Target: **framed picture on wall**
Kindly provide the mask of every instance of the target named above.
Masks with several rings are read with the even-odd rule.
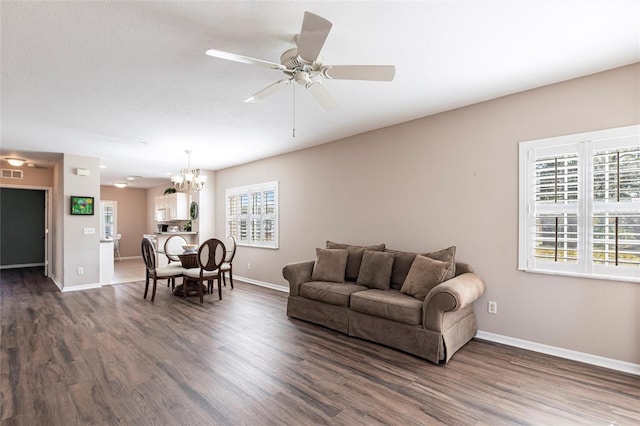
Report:
[[[78,196],[70,196],[71,211],[70,209],[71,215],[94,215],[94,197]]]

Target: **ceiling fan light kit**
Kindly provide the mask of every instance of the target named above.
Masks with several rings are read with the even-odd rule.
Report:
[[[24,164],[26,160],[17,158],[6,158],[6,161],[11,165],[15,167],[20,167]]]
[[[280,64],[214,49],[206,51],[207,55],[221,59],[265,67],[283,72],[287,77],[268,86],[246,99],[245,102],[253,102],[261,100],[289,85],[295,83],[305,87],[322,107],[329,111],[338,108],[339,104],[335,97],[321,84],[320,79],[362,80],[375,81],[392,81],[395,75],[395,67],[391,65],[324,65],[320,53],[330,31],[332,27],[332,23],[324,18],[309,12],[305,12],[301,32],[293,40],[297,47],[285,51],[280,58]]]

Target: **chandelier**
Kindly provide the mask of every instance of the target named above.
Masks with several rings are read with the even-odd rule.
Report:
[[[203,189],[207,176],[205,175],[200,175],[200,169],[191,169],[190,164],[190,160],[191,150],[185,150],[188,156],[188,163],[187,168],[182,168],[179,175],[175,175],[170,178],[174,188],[178,191],[184,192],[190,189],[194,191],[199,191]]]

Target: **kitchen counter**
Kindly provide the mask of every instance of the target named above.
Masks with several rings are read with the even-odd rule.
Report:
[[[168,232],[155,232],[156,235],[197,235],[197,232],[193,231],[182,231],[172,232],[166,231]]]

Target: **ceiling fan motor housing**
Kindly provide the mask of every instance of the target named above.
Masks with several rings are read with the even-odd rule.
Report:
[[[297,48],[293,48],[286,51],[282,54],[280,59],[280,63],[290,70],[294,70],[301,69],[308,72],[311,71],[319,71],[322,64],[322,58],[319,56],[313,63],[309,63],[305,61],[299,57]]]

